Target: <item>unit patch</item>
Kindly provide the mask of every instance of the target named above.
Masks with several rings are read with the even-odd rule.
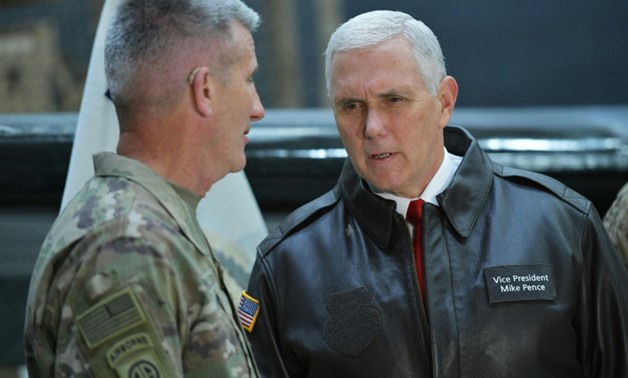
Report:
[[[132,290],[127,288],[99,302],[77,316],[78,327],[86,343],[90,349],[95,347],[106,341],[116,337],[131,328],[144,323],[146,319],[141,307]]]
[[[145,349],[133,354],[130,358],[119,361],[117,365],[111,367],[116,370],[119,377],[124,378],[156,378],[169,377],[161,366],[152,349]]]
[[[260,308],[260,304],[258,300],[252,297],[245,292],[247,291],[243,291],[239,305],[238,314],[242,327],[249,332],[252,332],[253,328],[258,317]]]
[[[489,299],[491,303],[518,301],[551,300],[556,300],[555,282],[551,265],[514,265],[512,266],[504,266],[490,267],[485,269],[485,280],[488,290]]]

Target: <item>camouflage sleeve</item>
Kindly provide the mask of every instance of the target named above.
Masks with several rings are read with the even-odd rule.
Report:
[[[625,266],[628,267],[628,182],[619,191],[616,198],[605,215],[603,222],[606,229],[611,239]]]
[[[188,375],[217,376],[249,376],[249,370],[243,348],[235,330],[236,325],[218,294],[220,290],[216,272],[210,258],[203,256],[190,245],[182,250],[181,245],[154,245],[141,238],[123,238],[110,241],[85,261],[80,262],[78,273],[67,296],[59,329],[67,330],[66,334],[59,334],[58,357],[67,375],[93,374],[100,377],[181,376]]]

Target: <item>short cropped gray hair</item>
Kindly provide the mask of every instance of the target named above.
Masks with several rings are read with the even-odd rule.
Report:
[[[119,96],[124,97],[127,86],[132,85],[133,76],[142,68],[151,67],[158,67],[165,64],[164,59],[178,47],[190,41],[206,41],[224,43],[230,40],[230,23],[237,20],[252,33],[256,30],[260,22],[259,14],[239,0],[122,0],[115,12],[109,25],[105,42],[105,71],[111,97],[115,100]]]
[[[435,95],[442,80],[446,75],[445,60],[439,43],[433,32],[422,22],[403,12],[380,10],[365,13],[352,18],[337,28],[331,37],[325,52],[325,74],[327,93],[331,92],[331,64],[335,53],[372,46],[401,34],[411,45],[417,64],[418,69],[428,90]]]

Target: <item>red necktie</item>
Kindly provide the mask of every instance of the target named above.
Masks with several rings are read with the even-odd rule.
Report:
[[[407,211],[406,219],[415,225],[414,250],[415,254],[416,268],[421,291],[423,301],[425,304],[426,287],[424,273],[424,266],[422,250],[422,230],[421,223],[424,200],[420,199],[411,201]]]

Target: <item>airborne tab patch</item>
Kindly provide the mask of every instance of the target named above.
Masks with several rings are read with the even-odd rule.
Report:
[[[106,341],[118,336],[123,332],[131,328],[139,325],[145,322],[146,318],[132,290],[127,288],[99,302],[77,316],[78,327],[86,343],[90,349],[95,347]]]
[[[485,281],[487,286],[489,299],[491,303],[519,301],[552,300],[556,300],[555,282],[551,265],[512,265],[510,266],[504,266],[490,267],[485,269]]]
[[[127,337],[118,342],[107,351],[107,359],[109,366],[113,368],[128,356],[136,353],[140,350],[153,347],[152,343],[147,333],[138,333]]]
[[[243,291],[239,305],[238,314],[242,327],[249,332],[252,332],[253,328],[258,317],[260,308],[260,304],[258,300],[252,297],[245,292],[247,291]]]

